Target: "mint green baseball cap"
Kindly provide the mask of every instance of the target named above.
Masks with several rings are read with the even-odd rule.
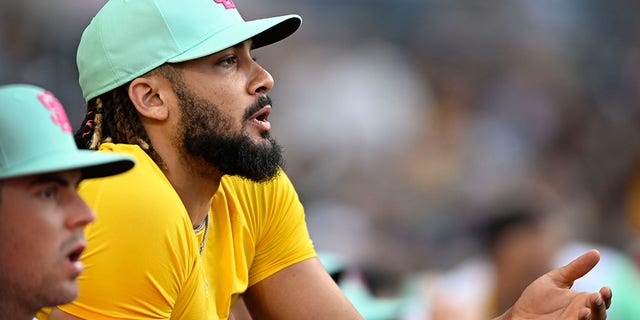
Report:
[[[244,21],[232,0],[109,0],[99,11],[82,34],[77,53],[77,62],[79,73],[79,81],[85,100],[89,100],[95,97],[118,87],[142,75],[167,62],[173,63],[191,60],[212,54],[233,46],[249,39],[253,39],[253,48],[258,48],[282,40],[296,31],[302,22],[301,18],[294,14],[249,21]]]
[[[62,105],[52,93],[36,86],[25,84],[12,84],[0,86],[0,179],[67,170],[82,169],[83,178],[91,178],[109,176],[129,170],[134,166],[134,159],[126,155],[78,149],[72,135],[72,128]]]

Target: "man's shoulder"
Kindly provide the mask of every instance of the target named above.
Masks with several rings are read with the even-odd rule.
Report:
[[[166,177],[162,172],[140,147],[134,145],[110,144],[103,144],[98,152],[113,152],[130,154],[136,158],[137,164],[130,170],[122,174],[101,178],[84,180],[80,186],[79,191],[85,200],[100,211],[119,212],[119,215],[127,215],[135,212],[136,216],[151,217],[157,220],[163,217],[169,219],[180,218],[186,211],[178,195]]]
[[[125,186],[147,186],[141,189],[145,190],[150,187],[164,189],[171,186],[163,172],[145,151],[139,145],[105,143],[100,146],[99,152],[126,154],[134,157],[136,161],[136,165],[130,170],[122,174],[98,179],[90,179],[95,182],[110,182],[110,184],[117,184]]]
[[[221,181],[221,185],[225,188],[238,191],[241,190],[247,190],[267,192],[271,192],[275,190],[285,188],[285,189],[294,188],[287,174],[281,169],[274,178],[263,182],[257,182],[241,177],[224,175]]]
[[[291,207],[291,204],[298,202],[298,195],[291,182],[284,171],[281,170],[277,176],[273,179],[266,182],[257,182],[239,177],[231,176],[225,176],[221,181],[219,189],[214,198],[214,203],[236,203],[235,207],[238,211],[243,209],[254,214],[261,212],[286,211],[285,208]]]

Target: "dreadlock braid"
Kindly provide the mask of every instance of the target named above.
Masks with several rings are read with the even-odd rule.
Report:
[[[102,100],[98,97],[95,102],[95,111],[94,115],[93,126],[94,130],[89,143],[89,149],[93,150],[97,150],[99,143],[101,139],[102,129]]]
[[[96,112],[95,107],[92,107],[92,104],[87,104],[87,112],[80,128],[75,132],[74,137],[76,143],[79,149],[89,149],[92,140],[95,138],[94,131],[95,116]]]
[[[101,144],[107,142],[131,144],[139,145],[159,166],[164,166],[163,161],[153,148],[136,110],[128,96],[129,83],[128,83],[88,101],[87,106],[87,113],[83,121],[83,125],[76,131],[74,137],[79,148],[97,150]]]

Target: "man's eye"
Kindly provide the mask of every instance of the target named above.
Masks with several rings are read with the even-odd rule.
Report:
[[[58,189],[59,188],[51,186],[53,187],[48,187],[46,188],[40,192],[40,196],[45,199],[52,199],[57,200],[58,196]]]
[[[235,64],[237,61],[237,57],[233,56],[230,56],[220,61],[219,63],[224,66],[227,66]]]

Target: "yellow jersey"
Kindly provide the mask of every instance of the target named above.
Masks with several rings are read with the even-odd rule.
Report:
[[[264,183],[256,183],[242,178],[224,176],[213,199],[208,230],[194,232],[189,216],[178,195],[156,163],[137,145],[104,143],[99,152],[118,152],[133,155],[137,161],[136,166],[126,173],[110,177],[83,181],[79,189],[80,194],[96,212],[97,220],[85,229],[88,245],[81,258],[86,268],[78,279],[80,295],[71,303],[58,308],[83,319],[227,319],[231,307],[241,293],[254,284],[293,264],[316,256],[304,219],[304,210],[290,181],[282,170],[274,180]],[[38,314],[38,319],[48,319],[46,308]],[[204,251],[200,256],[200,246],[204,243]]]

